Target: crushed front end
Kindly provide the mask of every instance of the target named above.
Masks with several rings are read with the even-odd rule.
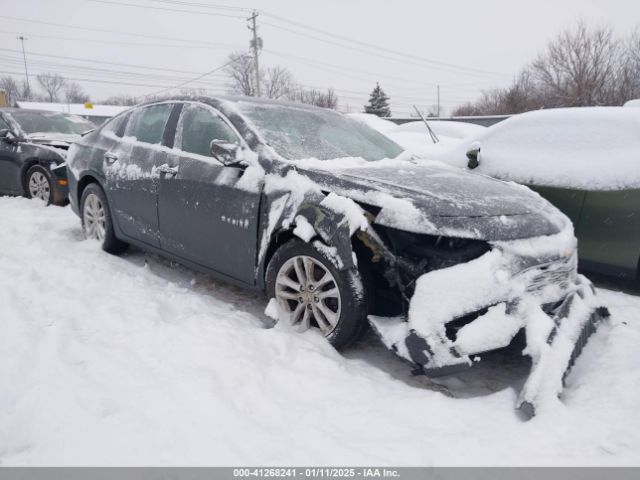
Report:
[[[362,239],[374,253],[374,259],[385,265],[388,283],[398,286],[406,303],[405,311],[395,316],[369,316],[370,323],[386,346],[421,372],[431,376],[444,375],[472,365],[476,355],[509,345],[519,331],[524,330],[527,344],[523,353],[532,357],[532,369],[518,400],[518,408],[530,417],[542,408],[548,400],[556,400],[562,389],[564,378],[589,337],[608,313],[599,303],[591,283],[577,272],[576,241],[569,222],[558,234],[518,240],[488,242],[455,240],[463,243],[457,248],[435,249],[433,244],[413,245],[400,255],[376,234],[369,231],[369,238]]]

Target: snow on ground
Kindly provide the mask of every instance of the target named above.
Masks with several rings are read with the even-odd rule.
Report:
[[[420,465],[638,465],[640,461],[640,355],[640,297],[601,289],[599,293],[614,315],[611,322],[594,336],[569,377],[563,406],[525,423],[512,408],[528,371],[528,361],[513,350],[485,356],[472,371],[434,380],[411,376],[408,367],[383,348],[371,334],[359,345],[340,356],[314,330],[299,335],[283,324],[270,329],[263,313],[266,300],[135,249],[118,258],[100,251],[95,243],[82,239],[79,222],[68,208],[49,207],[21,198],[0,198],[0,465],[277,465],[281,464]]]

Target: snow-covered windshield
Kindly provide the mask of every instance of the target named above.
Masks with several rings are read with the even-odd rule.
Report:
[[[41,133],[80,134],[88,130],[95,128],[94,124],[83,118],[78,116],[54,112],[14,111],[10,114],[18,123],[24,132],[28,134]]]
[[[238,106],[243,114],[251,120],[266,141],[278,154],[290,160],[313,158],[325,160],[347,157],[360,157],[370,162],[387,158],[395,158],[403,152],[402,148],[386,137],[362,123],[346,117],[334,111],[308,108],[297,108],[293,106],[275,105],[239,102]]]

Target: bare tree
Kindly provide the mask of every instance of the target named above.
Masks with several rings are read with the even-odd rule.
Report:
[[[9,76],[4,77],[0,78],[0,89],[5,91],[8,106],[16,106],[18,101],[21,97],[20,87],[13,77]]]
[[[287,96],[290,92],[294,91],[296,87],[293,75],[284,67],[276,66],[267,68],[264,77],[264,86],[263,90],[265,95],[269,98],[276,99]]]
[[[619,66],[620,54],[619,42],[614,38],[612,30],[606,27],[591,29],[583,22],[579,22],[575,29],[565,31],[549,44],[547,50],[536,59],[531,66],[531,72],[537,83],[540,90],[544,93],[546,106],[572,106],[605,105],[611,103],[617,64]]]
[[[468,115],[513,114],[543,108],[608,105],[620,105],[630,99],[640,96],[640,29],[624,41],[615,38],[611,29],[606,27],[590,28],[581,21],[576,26],[561,33],[517,78],[509,87],[484,91],[478,101],[460,106],[454,111],[454,115]]]
[[[44,73],[42,74],[38,74],[36,77],[39,84],[46,93],[49,102],[57,102],[59,98],[59,95],[63,89],[66,83],[66,81],[63,77],[58,74],[54,73]]]
[[[70,82],[65,85],[64,89],[65,99],[67,103],[84,103],[90,101],[89,95],[85,93],[82,87],[78,83],[74,82]]]
[[[186,87],[188,88],[182,88],[180,91],[181,95],[190,96],[202,96],[206,95],[207,91],[205,88]]]
[[[138,103],[136,97],[124,94],[119,95],[111,96],[99,103],[106,105],[129,106],[135,105]]]
[[[229,65],[224,69],[230,80],[229,88],[232,93],[248,96],[255,96],[256,92],[255,83],[255,66],[253,58],[245,52],[234,52],[229,55]]]
[[[333,90],[334,89],[329,89],[325,92],[319,91],[321,90],[298,88],[289,93],[286,98],[289,100],[307,104],[309,104],[324,108],[336,109],[338,104],[338,98]]]

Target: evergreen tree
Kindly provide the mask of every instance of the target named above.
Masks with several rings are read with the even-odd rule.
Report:
[[[364,106],[365,110],[365,113],[368,113],[376,115],[380,117],[390,117],[391,113],[389,105],[389,98],[380,87],[379,83],[376,83],[376,86],[371,93],[368,104]]]

